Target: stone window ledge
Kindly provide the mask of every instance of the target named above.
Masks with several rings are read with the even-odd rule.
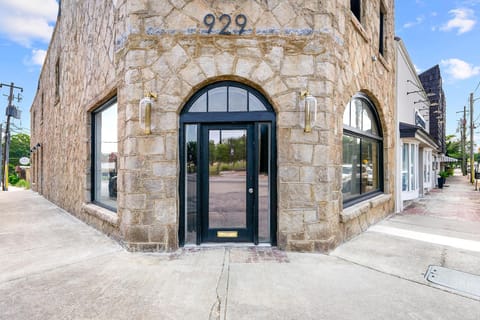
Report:
[[[379,53],[378,55],[378,59],[386,70],[389,72],[391,71],[391,68],[390,68],[386,59],[383,55]]]
[[[367,213],[371,208],[374,208],[390,201],[392,197],[390,194],[383,194],[370,199],[364,201],[360,203],[347,208],[343,210],[340,214],[340,222],[345,223]]]
[[[82,211],[89,215],[93,216],[112,225],[113,226],[118,226],[118,215],[115,213],[109,210],[99,206],[89,203],[87,204],[83,204],[82,207]]]
[[[365,30],[361,23],[360,23],[352,12],[350,12],[350,20],[353,25],[357,31],[362,37],[367,44],[369,42],[369,38],[366,31]]]

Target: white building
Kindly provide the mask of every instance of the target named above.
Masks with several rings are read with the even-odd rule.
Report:
[[[429,125],[430,113],[434,106],[428,98],[434,93],[427,93],[423,87],[403,42],[400,38],[396,37],[397,70],[396,79],[396,113],[397,118],[396,157],[396,212],[402,211],[405,201],[412,200],[422,196],[435,186],[438,171],[439,147],[429,133]]]

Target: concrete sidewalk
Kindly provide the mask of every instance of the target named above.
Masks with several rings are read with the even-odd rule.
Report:
[[[462,260],[469,266],[474,263],[478,267],[480,260],[478,253],[400,237],[381,232],[369,231],[337,249],[332,255],[287,253],[271,248],[252,248],[229,247],[183,249],[171,254],[144,254],[127,252],[114,241],[86,225],[31,191],[11,191],[0,193],[0,319],[480,319],[480,304],[478,300],[431,285],[421,277],[430,263],[442,262],[437,259],[446,249],[445,262],[458,255],[472,260]],[[389,219],[378,226],[402,228],[416,221],[405,215]],[[466,233],[455,230],[456,226],[440,227],[439,232],[448,231],[453,238]],[[465,232],[475,241],[479,240],[474,233]],[[414,228],[428,228],[424,226],[414,223]],[[421,229],[424,233],[432,230]]]

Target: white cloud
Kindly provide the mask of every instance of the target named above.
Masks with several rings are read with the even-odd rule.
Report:
[[[467,79],[480,74],[480,66],[474,66],[460,59],[452,58],[453,59],[441,60],[441,64],[446,68],[446,73],[450,75],[453,79],[458,80],[462,80]]]
[[[454,29],[458,29],[457,34],[462,34],[469,31],[473,29],[476,22],[473,9],[463,8],[459,8],[455,9],[449,11],[450,14],[455,16],[439,29],[445,31],[450,31]]]
[[[46,50],[40,49],[33,49],[32,52],[32,56],[31,60],[33,64],[42,66],[44,62],[47,52]]]
[[[56,20],[58,8],[56,0],[29,1],[9,0],[0,0],[0,31],[5,37],[26,47],[30,47],[35,41],[40,41],[45,43],[49,42],[53,30],[53,26]]]
[[[410,28],[420,24],[424,21],[424,16],[420,16],[416,18],[415,21],[408,22],[403,25],[404,28]]]
[[[29,71],[32,71],[37,70],[38,67],[42,67],[47,53],[47,51],[42,49],[32,49],[30,54],[29,55],[24,57],[23,60],[23,64],[27,67]]]

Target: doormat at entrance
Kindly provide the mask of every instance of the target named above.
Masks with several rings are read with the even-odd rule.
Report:
[[[480,298],[480,276],[451,269],[439,266],[433,266],[429,266],[425,275],[426,280],[435,284],[449,288],[455,291],[468,294],[477,298]]]

